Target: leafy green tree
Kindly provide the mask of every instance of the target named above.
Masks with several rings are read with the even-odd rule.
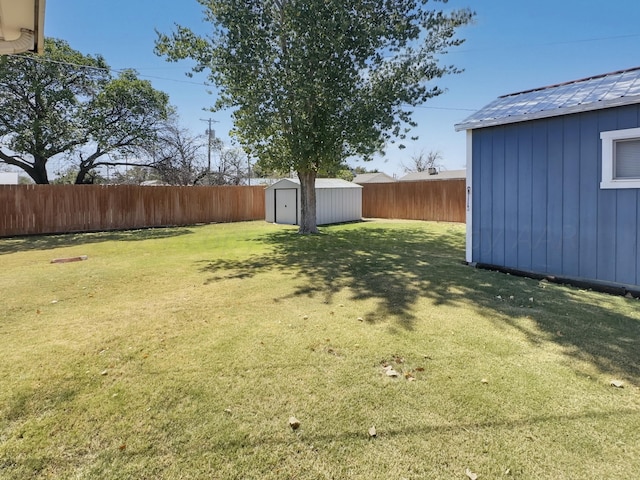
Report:
[[[359,174],[376,173],[380,173],[378,169],[373,169],[369,170],[362,166],[356,166],[354,170],[354,174]]]
[[[338,178],[351,182],[355,177],[354,173],[350,170],[348,169],[344,169],[339,171],[335,174],[336,178]]]
[[[196,61],[195,72],[210,70],[210,78],[219,88],[220,95],[214,108],[232,107],[235,127],[233,133],[247,152],[278,171],[296,170],[300,179],[302,216],[299,233],[316,233],[315,179],[320,172],[339,171],[338,167],[347,157],[358,156],[369,159],[396,139],[402,140],[414,125],[410,108],[442,93],[441,89],[428,82],[459,70],[452,66],[441,66],[436,58],[463,41],[456,38],[456,30],[472,20],[473,13],[467,9],[447,11],[427,8],[427,0],[198,0],[205,9],[205,17],[214,27],[207,37],[199,36],[187,27],[179,26],[170,35],[158,33],[156,52],[171,61],[188,58]]]
[[[58,172],[55,172],[56,175],[54,179],[50,180],[50,184],[75,184],[78,176],[78,168],[75,166],[68,166],[67,168]],[[91,170],[86,173],[87,183],[96,184],[103,184],[108,183],[108,180],[104,177],[96,170]]]
[[[149,82],[138,79],[134,71],[126,71],[114,78],[102,56],[85,55],[73,49],[64,40],[46,39],[44,53],[39,56],[28,54],[0,57],[0,161],[20,168],[37,183],[44,184],[49,183],[48,163],[54,158],[62,158],[77,171],[75,183],[90,183],[93,177],[90,173],[100,166],[132,164],[124,159],[155,140],[158,126],[167,116],[170,111],[167,95],[152,88]]]

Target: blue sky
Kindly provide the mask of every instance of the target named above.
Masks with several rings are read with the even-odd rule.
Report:
[[[416,109],[414,117],[419,126],[414,130],[420,140],[407,143],[407,149],[389,148],[385,157],[366,163],[351,163],[377,169],[392,175],[403,175],[403,165],[411,164],[411,157],[422,151],[438,150],[443,156],[442,164],[447,170],[465,167],[465,133],[454,131],[454,124],[501,95],[623,69],[640,66],[640,2],[636,0],[535,0],[450,0],[446,8],[469,7],[477,13],[474,24],[461,29],[460,36],[467,41],[442,58],[442,62],[466,69],[462,74],[447,77],[435,83],[447,92]],[[207,126],[203,119],[211,118],[219,122],[214,125],[217,135],[228,143],[231,120],[229,113],[203,111],[215,102],[215,92],[204,84],[206,76],[187,78],[190,62],[169,63],[153,54],[155,30],[170,33],[174,23],[188,26],[201,33],[206,33],[208,25],[204,23],[200,4],[194,0],[48,0],[44,34],[67,40],[72,47],[86,54],[102,54],[113,69],[135,68],[143,78],[150,80],[156,88],[169,94],[171,103],[177,107],[183,125],[195,133],[203,133]]]

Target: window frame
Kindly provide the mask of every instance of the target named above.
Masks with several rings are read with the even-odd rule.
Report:
[[[618,140],[640,140],[640,128],[630,128],[624,129],[600,132],[600,137],[602,144],[602,177],[600,185],[600,189],[615,189],[636,188],[640,189],[640,177],[636,178],[615,178],[615,145]]]

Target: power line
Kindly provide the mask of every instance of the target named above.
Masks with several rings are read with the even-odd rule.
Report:
[[[520,44],[502,45],[499,47],[491,46],[483,48],[461,48],[453,50],[447,53],[469,53],[485,51],[491,51],[509,49],[519,49],[541,47],[576,44],[601,41],[625,39],[640,37],[640,33],[632,33],[634,34],[629,34],[601,37],[597,37],[569,40],[561,40],[538,43],[528,43]]]
[[[86,65],[69,62],[55,60],[41,57],[20,55],[18,54],[11,54],[10,57],[23,59],[43,63],[43,62],[91,70],[103,71],[108,73],[112,72],[121,73],[132,70],[136,72],[139,77],[154,79],[159,80],[190,84],[208,87],[213,86],[206,82],[200,82],[162,77],[142,74],[134,68],[122,68],[118,69],[109,67],[100,67],[92,65]]]

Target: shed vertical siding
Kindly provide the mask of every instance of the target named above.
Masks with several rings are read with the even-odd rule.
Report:
[[[635,285],[640,284],[640,195],[637,189],[604,190],[599,188],[601,173],[601,150],[600,131],[640,127],[640,105],[620,107],[474,130],[472,143],[473,195],[472,261],[539,273]]]
[[[493,163],[490,170],[487,174],[493,177],[489,180],[493,186],[491,200],[494,205],[493,211],[491,217],[493,233],[491,237],[492,263],[501,264],[505,261],[505,235],[504,231],[505,207],[505,152],[504,129],[498,129],[495,134],[492,144]]]
[[[317,220],[319,225],[333,223],[337,223],[358,220],[362,219],[362,190],[358,188],[329,189],[318,189],[316,193],[317,197]]]
[[[505,166],[505,196],[504,200],[505,204],[505,218],[498,220],[497,224],[504,221],[505,227],[505,262],[517,268],[518,262],[518,194],[518,170],[519,165],[517,161],[518,149],[518,138],[512,125],[505,129],[505,156],[504,160]]]
[[[564,192],[562,187],[563,181],[563,165],[564,161],[563,138],[563,129],[564,121],[561,117],[548,120],[547,138],[547,179],[548,183],[547,200],[539,206],[547,211],[547,230],[545,236],[547,247],[547,260],[546,269],[542,272],[552,272],[562,263],[563,245],[562,233]]]
[[[275,223],[275,190],[269,190],[265,189],[265,221],[271,223]]]
[[[545,271],[547,267],[547,243],[546,239],[547,223],[547,208],[540,208],[545,205],[548,193],[547,185],[548,179],[547,171],[548,165],[547,157],[548,141],[548,131],[547,124],[543,123],[538,123],[533,126],[532,137],[532,174],[531,178],[532,182],[531,186],[532,190],[532,205],[531,218],[532,226],[531,230],[532,234],[531,241],[531,264],[533,270]]]
[[[597,228],[598,193],[595,195],[591,192],[599,192],[600,166],[598,160],[600,145],[597,114],[589,113],[582,116],[580,135],[580,149],[579,153],[580,159],[579,181],[580,201],[579,236],[579,243],[581,247],[579,253],[579,276],[585,278],[597,278],[597,266],[596,257],[591,254],[597,250],[597,235],[592,234]]]

